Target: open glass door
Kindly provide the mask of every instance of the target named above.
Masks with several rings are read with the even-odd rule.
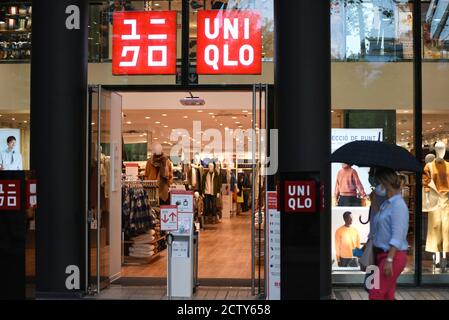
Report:
[[[87,140],[88,155],[87,178],[88,176],[87,196],[87,223],[86,228],[87,240],[86,261],[88,273],[86,281],[87,283],[88,293],[99,293],[102,288],[106,287],[109,283],[109,208],[106,191],[110,188],[106,185],[107,169],[105,163],[107,157],[110,156],[109,138],[110,134],[110,114],[111,112],[110,101],[102,90],[101,86],[90,86],[88,96],[89,101],[88,123],[89,127]]]
[[[252,193],[251,197],[252,201],[252,234],[251,236],[252,242],[251,246],[252,250],[252,294],[257,295],[262,298],[265,296],[265,273],[266,269],[265,242],[265,211],[266,179],[263,168],[266,157],[267,147],[266,149],[267,139],[266,133],[267,125],[267,118],[266,114],[268,97],[268,85],[257,84],[253,86],[253,103],[252,122],[253,136],[251,140],[252,144]]]

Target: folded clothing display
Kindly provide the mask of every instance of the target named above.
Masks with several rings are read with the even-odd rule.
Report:
[[[135,243],[133,244],[144,244],[149,243],[155,240],[155,239],[154,235],[153,236],[150,232],[133,238],[132,237],[132,241]],[[153,233],[154,234],[154,230],[151,230]]]
[[[131,257],[142,258],[152,257],[154,254],[154,253],[155,252],[151,251],[147,253],[140,253],[130,252],[130,254],[129,254]]]

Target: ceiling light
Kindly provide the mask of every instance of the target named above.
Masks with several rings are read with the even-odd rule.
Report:
[[[162,127],[167,128],[168,128],[168,125],[165,125]]]
[[[159,121],[155,121],[155,124],[160,124],[160,122]]]
[[[189,117],[187,116],[182,117],[185,119],[186,119]]]
[[[164,117],[166,117],[168,115],[164,113],[164,114],[161,115]]]
[[[212,112],[210,112],[209,115],[214,115],[214,113]]]
[[[223,126],[223,124],[221,123],[218,125]]]
[[[435,128],[435,127],[431,129],[433,130],[437,129]]]
[[[426,122],[427,125],[430,125],[432,123],[430,122]]]
[[[126,124],[131,125],[133,123],[131,121],[127,121]]]
[[[237,117],[236,116],[232,116],[232,119],[237,119]]]
[[[225,127],[225,130],[229,130],[229,128],[227,127]]]
[[[236,121],[235,124],[240,124],[240,122],[238,121]]]
[[[95,125],[94,121],[93,123],[92,121],[91,125]]]
[[[151,117],[147,116],[144,118],[148,120],[149,119],[151,119]]]
[[[28,121],[26,120],[24,121],[25,125]]]
[[[197,110],[198,113],[202,113],[204,111],[200,110]]]
[[[156,137],[152,139],[157,140],[159,139]]]
[[[12,121],[15,121],[17,119],[13,118],[12,117]]]
[[[248,113],[248,110],[242,110],[243,113]]]

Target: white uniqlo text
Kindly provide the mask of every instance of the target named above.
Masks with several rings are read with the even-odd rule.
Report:
[[[130,45],[123,46],[121,56],[122,58],[126,58],[130,52],[132,53],[132,57],[130,61],[120,61],[120,67],[136,67],[139,59],[140,50],[139,41],[141,39],[141,35],[137,33],[137,19],[124,19],[123,24],[131,26],[131,34],[123,35],[121,37],[122,40],[136,40],[136,46],[128,46]],[[164,67],[168,66],[167,52],[168,48],[167,45],[147,45],[148,55],[148,67]],[[167,40],[168,36],[167,34],[148,34],[148,40]],[[150,25],[166,25],[166,19],[150,19]],[[155,52],[161,52],[161,59],[155,59]]]
[[[0,206],[5,206],[5,199],[6,201],[6,206],[9,207],[16,207],[17,205],[17,192],[13,189],[17,187],[16,186],[15,184],[8,184],[8,191],[6,192],[5,193],[3,184],[0,184]]]

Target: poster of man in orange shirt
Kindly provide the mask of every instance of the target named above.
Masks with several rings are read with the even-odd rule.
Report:
[[[359,232],[356,228],[352,227],[352,213],[348,211],[343,213],[343,217],[345,224],[337,229],[335,233],[335,250],[337,261],[339,267],[349,267],[351,262],[353,258],[353,250],[361,247],[360,240],[360,236]]]

